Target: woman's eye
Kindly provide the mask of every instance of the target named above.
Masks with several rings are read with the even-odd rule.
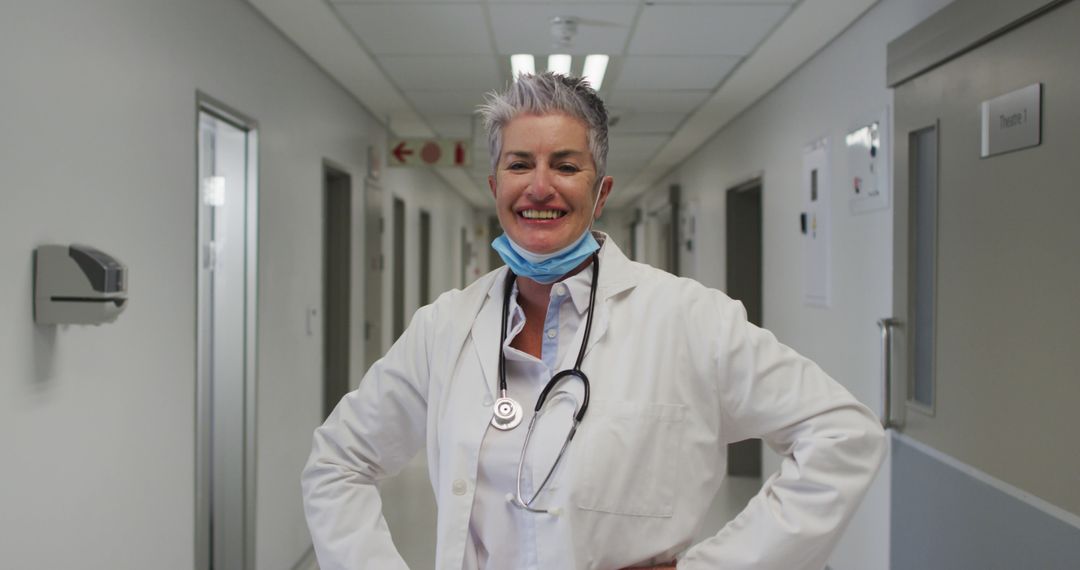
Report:
[[[570,164],[563,164],[558,166],[559,170],[566,173],[577,173],[580,169],[576,165]]]
[[[507,168],[509,170],[521,170],[527,168],[526,164],[522,162],[515,162],[508,165]]]

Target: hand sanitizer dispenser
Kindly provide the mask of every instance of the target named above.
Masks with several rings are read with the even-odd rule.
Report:
[[[44,245],[35,250],[35,291],[34,316],[36,324],[100,324],[114,321],[127,305],[127,268],[113,257],[95,248],[79,245]]]

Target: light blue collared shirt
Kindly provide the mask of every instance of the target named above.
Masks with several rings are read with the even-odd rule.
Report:
[[[517,428],[505,432],[489,427],[480,449],[475,498],[470,519],[470,541],[475,549],[477,567],[484,570],[509,568],[537,570],[551,566],[543,561],[545,552],[558,552],[565,529],[560,529],[558,517],[528,512],[510,504],[505,496],[516,492],[517,469],[527,429],[539,394],[556,372],[574,367],[580,346],[583,327],[588,308],[593,270],[592,265],[577,274],[552,286],[544,324],[541,359],[511,347],[512,341],[525,327],[525,313],[517,301],[517,284],[512,288],[507,339],[503,347],[507,363],[507,394],[523,407],[523,420]],[[530,498],[551,467],[571,425],[571,418],[583,395],[582,383],[570,378],[551,394],[542,419],[538,420],[524,464],[522,479],[523,498]],[[566,457],[534,505],[540,508],[550,508],[559,486],[559,474],[566,471]],[[503,280],[496,280],[486,302],[502,303]]]

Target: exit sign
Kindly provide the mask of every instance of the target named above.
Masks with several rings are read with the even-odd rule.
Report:
[[[466,167],[471,164],[471,141],[466,139],[390,139],[388,161],[389,166],[396,167],[425,166]]]

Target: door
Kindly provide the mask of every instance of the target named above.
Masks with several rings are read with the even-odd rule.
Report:
[[[671,185],[668,194],[650,203],[647,207],[647,215],[644,234],[645,262],[656,267],[677,275],[679,271],[680,238],[679,234],[680,218],[680,187],[676,185]]]
[[[426,306],[432,301],[431,294],[431,229],[432,221],[431,214],[427,210],[421,209],[419,213],[419,269],[418,292],[419,306]]]
[[[1080,230],[1076,162],[1080,124],[1080,75],[1075,71],[1080,55],[1080,2],[1021,2],[1033,8],[995,30],[982,30],[978,37],[993,38],[974,46],[958,46],[954,53],[939,53],[930,70],[895,84],[894,311],[900,322],[893,344],[891,407],[895,428],[892,463],[891,563],[894,570],[952,568],[1075,568],[1080,554],[1080,447],[1075,417],[1080,395],[1075,356],[1080,346]],[[900,39],[897,53],[946,28],[963,37],[973,24],[992,20],[1001,6],[961,0]],[[983,157],[983,132],[997,141],[1029,128],[1042,132],[1035,145]],[[1010,108],[989,105],[984,128],[983,103],[1032,85],[1039,96],[1016,99]]]
[[[383,239],[385,232],[382,189],[377,180],[369,177],[365,181],[364,197],[365,235],[365,277],[363,285],[364,293],[364,316],[365,320],[364,333],[364,370],[366,371],[375,361],[381,357],[387,348],[383,343],[383,278],[385,267],[385,261],[383,251]]]
[[[631,226],[631,258],[635,261],[648,263],[646,251],[647,229],[648,222],[643,214],[643,210],[639,209],[636,212],[634,221]]]
[[[741,301],[745,308],[749,322],[762,327],[762,206],[761,181],[757,179],[730,189],[726,192],[725,223],[726,239],[726,292],[729,297]],[[762,474],[762,440],[756,438],[730,444],[728,448],[728,475],[760,478]]]
[[[487,236],[488,270],[490,271],[498,268],[502,266],[503,262],[501,258],[494,248],[489,245],[503,233],[502,228],[497,216],[492,215],[488,217],[487,232]]]
[[[201,95],[198,112],[197,165],[197,321],[196,551],[196,564],[201,570],[254,568],[254,503],[255,405],[257,234],[256,134],[252,122]]]
[[[471,247],[468,238],[468,229],[461,226],[459,238],[459,276],[458,287],[463,289],[468,283],[468,268],[470,264],[471,254]]]
[[[392,305],[393,341],[397,340],[404,332],[407,321],[405,295],[406,269],[407,265],[405,236],[406,232],[406,209],[404,200],[395,196],[392,203],[392,265],[393,269],[392,290]]]
[[[324,163],[323,169],[324,217],[324,273],[323,334],[324,359],[323,374],[324,417],[328,416],[338,402],[349,390],[351,332],[351,282],[352,264],[351,260],[352,214],[352,190],[351,177],[344,171]]]

